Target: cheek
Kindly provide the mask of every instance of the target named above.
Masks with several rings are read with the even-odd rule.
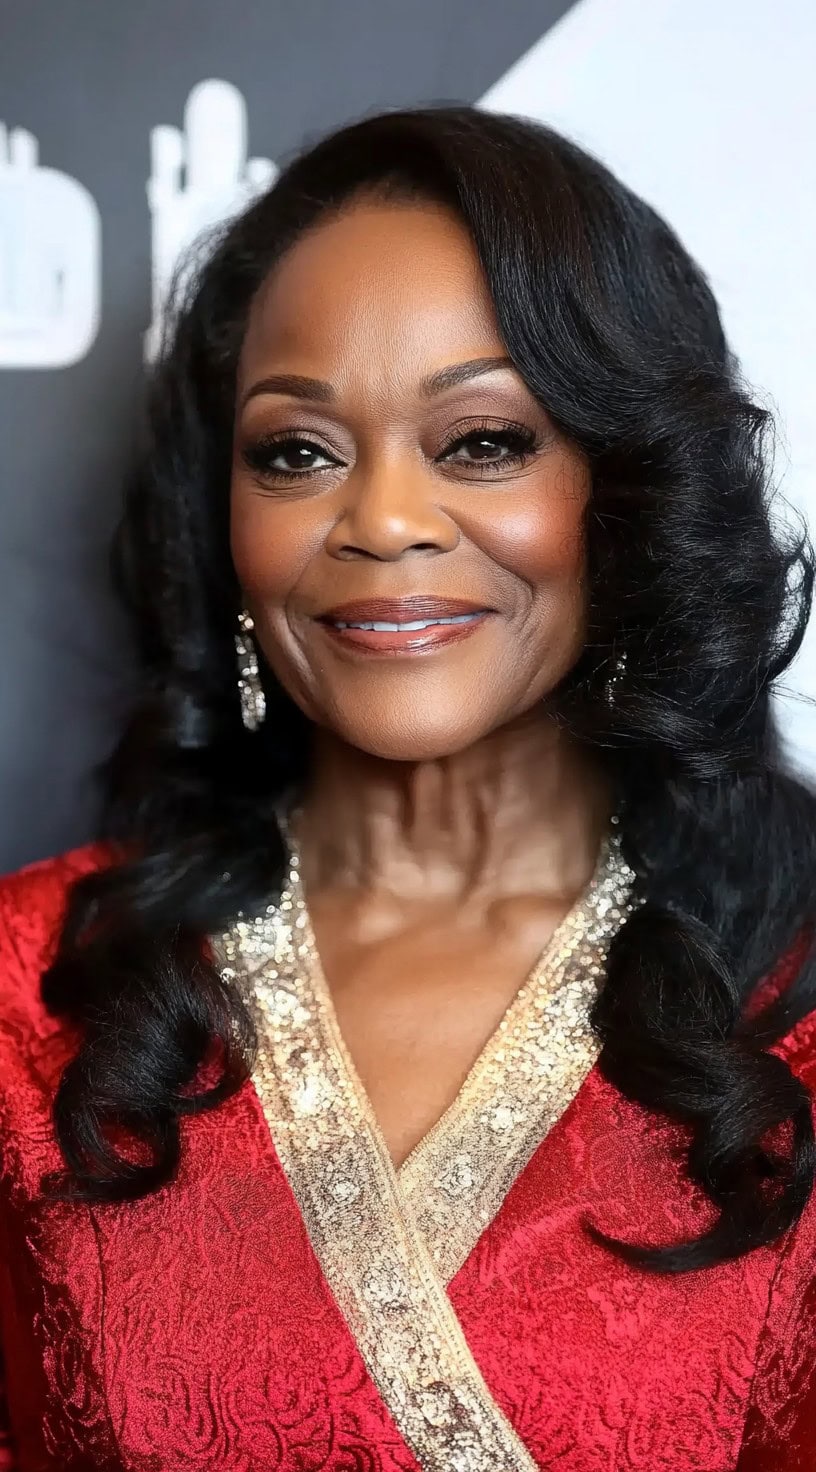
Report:
[[[311,696],[312,683],[308,663],[291,631],[286,613],[287,603],[320,545],[320,537],[304,503],[277,501],[239,489],[233,491],[231,506],[230,545],[237,579],[255,618],[257,642],[270,668],[289,695],[312,720],[319,716]]]
[[[243,493],[239,489],[232,496],[230,537],[232,558],[238,580],[248,598],[270,602],[282,602],[297,583],[319,545],[320,538],[303,503],[275,502],[260,495]]]
[[[523,492],[495,502],[481,522],[478,540],[486,555],[529,586],[533,597],[539,589],[550,596],[557,587],[577,592],[584,576],[586,563],[585,516],[590,487],[584,477],[566,469],[544,480],[536,478]]]

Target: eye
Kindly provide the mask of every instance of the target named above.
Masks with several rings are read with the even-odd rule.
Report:
[[[453,441],[442,453],[440,459],[449,464],[463,465],[481,472],[522,464],[537,448],[535,432],[520,424],[501,427],[485,424],[473,428]]]
[[[264,435],[241,450],[241,458],[248,469],[266,479],[297,479],[342,463],[318,444],[305,438],[288,434]]]

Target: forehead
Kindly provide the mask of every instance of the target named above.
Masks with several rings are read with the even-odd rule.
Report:
[[[454,212],[433,203],[365,203],[354,204],[338,216],[317,224],[290,248],[265,281],[253,303],[241,357],[240,378],[275,365],[339,380],[354,370],[387,375],[426,370],[453,360],[502,351],[493,303],[473,244],[466,229]]]

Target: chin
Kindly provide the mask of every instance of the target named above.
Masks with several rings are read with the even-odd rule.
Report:
[[[448,725],[438,724],[391,725],[387,723],[366,725],[364,730],[355,723],[353,728],[337,732],[348,744],[372,756],[389,761],[411,763],[440,761],[453,756],[473,745],[486,732],[462,727],[462,722]]]

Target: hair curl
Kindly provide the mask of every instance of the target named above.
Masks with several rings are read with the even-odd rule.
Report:
[[[708,283],[665,222],[598,162],[552,130],[525,120],[458,106],[388,112],[363,119],[317,142],[289,163],[271,190],[221,233],[201,260],[179,278],[170,329],[149,383],[136,468],[128,484],[115,549],[116,582],[133,623],[143,677],[141,698],[106,772],[106,833],[117,843],[117,862],[75,884],[56,959],[43,979],[46,1004],[82,1025],[83,1042],[62,1076],[55,1104],[56,1129],[67,1169],[60,1189],[93,1201],[135,1199],[170,1181],[178,1165],[181,1116],[216,1105],[247,1078],[253,1034],[242,1005],[207,958],[202,938],[280,889],[284,859],[275,808],[308,777],[309,725],[265,668],[269,720],[255,735],[242,729],[236,690],[233,637],[241,597],[229,553],[229,483],[236,361],[253,295],[297,236],[364,190],[386,199],[429,198],[455,209],[475,242],[508,351],[531,392],[591,461],[594,488],[586,520],[591,603],[586,649],[552,698],[561,719],[606,762],[620,797],[622,844],[644,900],[616,937],[594,1016],[604,1075],[626,1096],[689,1126],[688,1171],[719,1209],[715,1226],[693,1241],[658,1248],[614,1241],[592,1225],[586,1229],[624,1258],[656,1271],[676,1272],[724,1261],[777,1238],[801,1214],[814,1182],[814,1140],[809,1092],[770,1046],[816,1005],[816,969],[810,947],[816,862],[816,797],[783,766],[771,705],[771,685],[795,657],[809,616],[815,563],[807,534],[771,525],[768,415],[742,388]],[[757,1016],[746,1005],[758,981],[804,936],[792,983]],[[628,660],[612,712],[601,697],[610,660],[625,651]],[[199,1087],[202,1065],[216,1059],[215,1074]]]

